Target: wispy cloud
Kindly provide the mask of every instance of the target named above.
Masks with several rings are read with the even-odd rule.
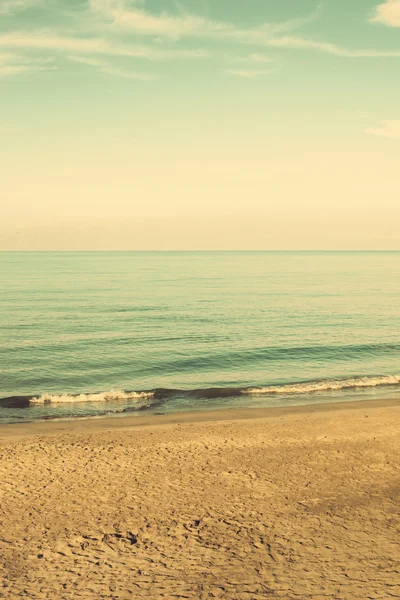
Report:
[[[133,71],[116,67],[106,61],[91,57],[79,56],[68,56],[68,59],[74,62],[92,67],[93,67],[98,71],[110,75],[125,79],[129,79],[150,81],[158,78],[158,76],[153,74],[134,72]]]
[[[56,66],[47,67],[35,65],[7,65],[5,66],[0,66],[0,78],[8,77],[10,76],[17,75],[28,72],[36,71],[47,71],[56,70]]]
[[[385,120],[381,122],[381,127],[377,128],[367,128],[366,133],[377,136],[381,136],[394,139],[400,139],[400,120]]]
[[[33,71],[54,70],[56,66],[51,65],[52,59],[50,58],[40,58],[32,59],[32,58],[13,53],[5,52],[7,53],[0,53],[0,78],[7,77],[24,73],[28,71]]]
[[[256,53],[252,53],[248,58],[250,62],[258,64],[269,63],[275,62],[273,61],[275,60],[270,57],[263,54]]]
[[[90,67],[94,67],[97,71],[125,79],[140,79],[144,81],[151,81],[158,78],[157,76],[150,73],[139,73],[125,69],[118,68],[103,60],[97,58],[82,56],[68,56],[68,59],[76,63],[86,65]]]
[[[269,56],[265,54],[259,53],[253,53],[251,54],[238,55],[234,56],[229,54],[225,56],[226,60],[237,65],[242,65],[245,70],[250,68],[253,69],[260,69],[266,65],[273,65],[277,63],[276,59]],[[233,70],[237,70],[235,66]],[[239,70],[243,68],[240,66]]]
[[[42,3],[42,0],[0,0],[0,15],[12,15],[38,5]]]
[[[66,37],[46,32],[29,32],[19,31],[0,35],[0,47],[5,48],[22,48],[38,50],[54,50],[83,52],[94,53],[113,53],[109,43],[104,40],[99,39]]]
[[[393,27],[400,27],[400,0],[387,0],[387,1],[377,6],[375,12],[373,16],[370,20],[370,22],[375,23],[381,23]]]
[[[31,69],[27,66],[19,65],[7,65],[5,66],[0,66],[0,78],[16,75],[23,73]]]
[[[21,31],[0,35],[0,48],[22,48],[40,50],[49,50],[81,54],[99,54],[152,59],[159,60],[174,58],[204,58],[210,55],[207,51],[200,49],[182,49],[178,48],[168,49],[146,46],[136,46],[94,37],[73,37],[61,36],[55,33],[45,31],[39,32],[27,32]]]
[[[253,79],[268,75],[270,75],[276,71],[273,69],[229,69],[225,71],[225,72],[231,75],[248,79]]]
[[[400,51],[389,51],[374,49],[351,49],[328,42],[301,37],[285,35],[319,19],[321,15],[320,7],[308,15],[278,23],[265,23],[252,27],[247,28],[237,27],[232,23],[212,20],[196,15],[184,13],[176,16],[166,12],[155,15],[145,10],[141,3],[124,0],[90,0],[90,6],[95,15],[100,15],[108,22],[108,26],[115,30],[125,30],[132,31],[143,36],[161,37],[168,37],[177,40],[188,37],[192,37],[234,42],[262,47],[312,50],[346,58],[379,58],[400,57]],[[400,5],[400,0],[391,0],[391,4]]]
[[[71,61],[75,62],[76,63],[82,64],[94,67],[102,67],[107,66],[107,63],[106,63],[102,60],[96,58],[84,56],[68,56],[67,58]]]
[[[340,57],[354,58],[395,57],[400,57],[400,51],[386,51],[362,49],[360,50],[353,50],[330,43],[316,41],[298,37],[282,37],[278,38],[273,38],[267,41],[267,45],[274,47],[293,49],[308,49],[317,50],[321,52],[326,53]]]
[[[178,39],[191,36],[192,37],[214,38],[253,42],[265,40],[266,36],[277,35],[293,31],[305,25],[318,19],[321,13],[320,6],[308,16],[294,18],[283,22],[273,23],[266,23],[250,28],[240,28],[231,23],[213,20],[197,15],[183,13],[176,15],[164,12],[155,15],[140,7],[140,2],[133,3],[126,0],[89,0],[91,9],[95,14],[100,15],[107,20],[112,27],[122,29],[134,31],[142,35],[163,36]]]
[[[240,68],[231,69],[229,73],[241,77],[254,78],[270,73],[262,66],[277,60],[263,53],[268,49],[315,51],[343,58],[400,58],[400,49],[391,51],[375,49],[351,49],[329,42],[311,39],[295,34],[296,30],[320,19],[321,11],[320,6],[309,14],[277,23],[265,22],[253,26],[243,27],[228,21],[219,21],[186,12],[181,8],[175,13],[162,12],[157,14],[147,11],[145,0],[83,0],[68,9],[69,28],[45,30],[14,31],[0,34],[0,50],[21,52],[28,49],[33,55],[58,54],[112,75],[132,79],[150,79],[156,76],[146,73],[141,74],[140,69],[130,70],[123,62],[123,58],[144,59],[155,61],[169,60],[204,59],[211,55],[209,51],[202,48],[187,47],[184,40],[201,40],[231,47],[235,44],[236,52],[246,46],[252,50],[242,58],[230,57]],[[0,0],[0,14],[8,15],[39,4],[45,0]],[[400,0],[389,0],[377,7],[374,21],[391,18],[391,24],[395,25],[395,15],[400,14]],[[3,76],[22,73],[35,67],[31,64],[21,61],[8,61],[1,64]],[[63,36],[59,31],[70,32]],[[60,2],[60,10],[64,10]]]
[[[105,66],[100,69],[103,73],[126,79],[150,81],[158,79],[158,76],[153,74],[134,72],[123,69],[110,66]]]
[[[26,64],[30,64],[34,63],[41,64],[47,64],[53,61],[52,57],[38,57],[34,58],[30,56],[23,55],[12,52],[0,52],[0,65],[19,64],[21,63]]]
[[[0,53],[0,66],[12,63],[18,60],[19,60],[19,56],[13,53],[5,52],[7,53]]]

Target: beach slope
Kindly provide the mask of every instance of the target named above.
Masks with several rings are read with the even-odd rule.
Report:
[[[365,600],[369,598],[387,600],[400,597],[400,518],[399,514],[400,470],[400,402],[385,404],[363,403],[291,410],[238,411],[140,419],[134,418],[0,428],[0,597],[8,600],[13,598],[90,599],[174,598],[251,600],[256,599]]]

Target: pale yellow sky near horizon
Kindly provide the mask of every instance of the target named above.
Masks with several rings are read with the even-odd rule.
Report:
[[[274,156],[272,150],[246,149],[242,156],[218,157],[215,145],[208,154],[184,159],[183,154],[162,159],[144,157],[140,160],[128,151],[116,154],[118,161],[106,155],[91,162],[78,160],[61,165],[49,157],[33,160],[25,165],[22,179],[10,168],[0,182],[3,198],[12,191],[15,201],[5,204],[0,230],[0,249],[64,250],[105,249],[400,249],[400,235],[397,225],[400,221],[400,187],[397,161],[370,142],[369,156],[366,148],[360,150],[360,159],[346,149],[319,157],[314,153],[297,152],[282,159],[282,150]],[[41,195],[40,204],[30,200]]]
[[[273,220],[264,218],[243,218],[229,216],[219,219],[151,219],[140,221],[119,221],[69,222],[61,224],[23,226],[14,230],[0,228],[3,250],[39,251],[142,250],[288,250],[399,250],[399,237],[396,224],[387,221],[364,223],[354,218],[344,221],[340,218],[326,220],[320,219],[311,219],[304,223],[298,220],[286,218]],[[365,226],[369,230],[366,236]]]

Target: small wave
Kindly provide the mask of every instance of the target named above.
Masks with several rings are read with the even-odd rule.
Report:
[[[247,388],[241,393],[258,395],[277,394],[296,394],[309,393],[323,391],[331,391],[355,388],[371,388],[381,386],[400,385],[400,376],[392,376],[366,377],[354,378],[342,380],[326,380],[311,382],[306,382],[276,386],[269,386],[257,388]]]
[[[149,398],[154,396],[154,392],[127,392],[119,390],[112,390],[107,392],[88,394],[78,394],[80,395],[66,394],[57,395],[49,394],[44,394],[39,397],[30,398],[30,404],[67,403],[92,402],[104,402],[116,400],[137,400]]]
[[[158,388],[147,391],[134,391],[112,390],[104,392],[83,394],[54,394],[46,393],[36,397],[28,396],[17,396],[0,399],[0,407],[7,408],[24,408],[33,405],[88,403],[102,403],[125,400],[137,401],[135,410],[139,410],[160,405],[172,398],[190,398],[194,400],[211,400],[238,397],[242,395],[298,395],[312,393],[347,390],[361,388],[370,388],[400,385],[400,375],[389,375],[385,376],[367,376],[344,379],[334,379],[307,381],[276,385],[270,385],[255,387],[223,387],[188,389]]]

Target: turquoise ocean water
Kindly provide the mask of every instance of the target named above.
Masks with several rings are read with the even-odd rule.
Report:
[[[232,406],[271,406],[399,396],[400,384],[400,252],[128,252],[46,253],[4,252],[0,254],[0,422],[20,422],[39,419],[188,410],[199,410]]]

